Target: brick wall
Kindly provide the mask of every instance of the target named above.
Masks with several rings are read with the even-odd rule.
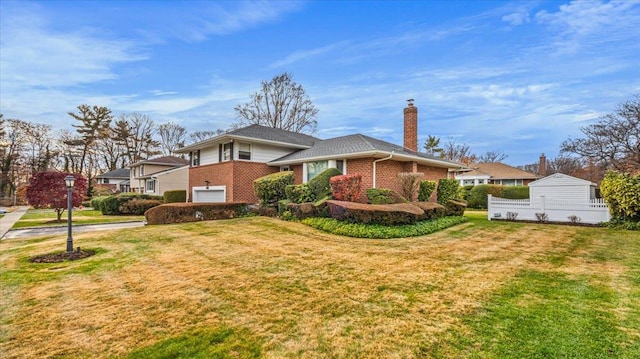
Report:
[[[232,192],[233,178],[233,162],[221,162],[223,163],[218,163],[193,167],[189,168],[189,191],[188,193],[189,201],[192,201],[192,191],[193,187],[205,186],[205,180],[208,180],[210,186],[226,186],[226,201],[232,201],[233,196]]]
[[[229,197],[229,191],[232,192],[232,196],[228,201],[235,201],[252,203],[256,203],[260,200],[255,196],[253,188],[253,181],[256,179],[279,171],[279,167],[270,167],[263,163],[240,161],[232,161],[233,165],[233,187],[232,191],[228,187],[227,197]]]
[[[418,127],[417,118],[417,107],[414,106],[413,103],[409,103],[407,107],[403,109],[404,119],[404,147],[413,151],[417,151],[417,125]]]
[[[290,168],[294,173],[294,184],[302,184],[303,182],[303,165],[301,164],[299,165],[291,165]]]

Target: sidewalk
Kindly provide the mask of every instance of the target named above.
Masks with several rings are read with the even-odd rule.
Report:
[[[66,226],[58,227],[37,227],[12,230],[7,233],[1,238],[2,240],[20,238],[24,238],[47,235],[58,234],[66,234],[68,230]],[[144,222],[140,221],[136,222],[129,222],[109,223],[101,224],[79,225],[73,225],[73,234],[78,233],[96,231],[109,230],[140,227],[144,226]]]
[[[25,214],[29,207],[30,206],[19,206],[11,212],[6,213],[4,217],[0,218],[0,239],[2,239],[12,226]]]

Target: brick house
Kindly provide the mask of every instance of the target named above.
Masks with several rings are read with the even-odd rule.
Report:
[[[460,181],[460,186],[486,184],[492,184],[510,186],[525,186],[529,183],[540,178],[540,176],[502,163],[497,162],[495,163],[479,163],[470,165],[468,169],[455,172],[455,178]]]
[[[258,201],[253,191],[253,181],[262,176],[280,171],[290,170],[294,172],[296,184],[307,182],[317,174],[330,167],[336,168],[345,174],[361,173],[363,188],[389,188],[397,191],[401,190],[397,174],[403,172],[419,172],[424,173],[423,179],[435,180],[449,177],[449,173],[464,167],[463,165],[417,152],[417,109],[411,101],[404,111],[404,147],[360,134],[347,135],[323,140],[308,135],[256,125],[251,125],[182,148],[177,152],[188,154],[190,159],[189,180],[190,199],[194,202],[209,202],[242,201],[253,203]]]

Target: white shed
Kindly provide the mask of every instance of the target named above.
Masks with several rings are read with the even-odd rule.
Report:
[[[559,173],[557,173],[529,183],[530,191],[530,199],[534,200],[543,196],[548,199],[582,201],[587,202],[595,198],[595,193],[596,183]]]

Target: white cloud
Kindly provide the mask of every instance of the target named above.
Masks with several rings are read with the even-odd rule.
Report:
[[[531,20],[530,16],[528,11],[523,10],[521,11],[516,12],[506,15],[502,16],[502,21],[506,22],[513,26],[523,25],[521,24],[529,23]]]

